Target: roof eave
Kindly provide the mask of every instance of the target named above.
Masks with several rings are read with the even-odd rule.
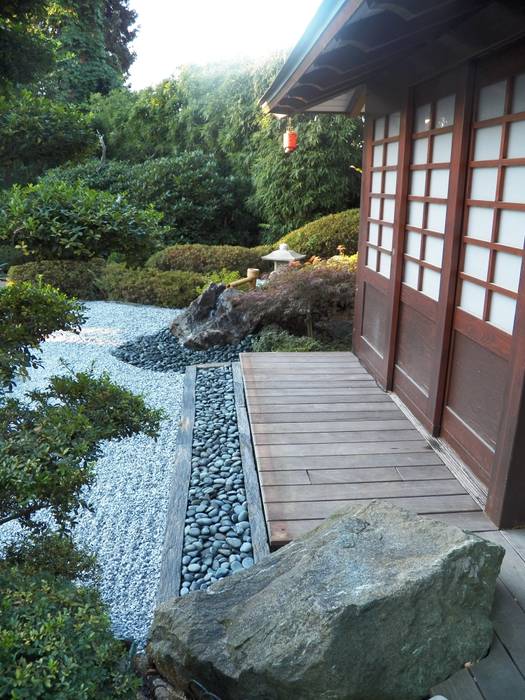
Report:
[[[304,72],[324,49],[333,37],[363,3],[366,0],[324,0],[317,12],[270,87],[261,98],[259,103],[265,112],[272,112],[278,105],[281,99],[287,92],[298,76]]]

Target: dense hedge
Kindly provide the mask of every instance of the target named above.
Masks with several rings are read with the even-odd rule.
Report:
[[[60,698],[64,700],[91,700],[95,698],[132,698],[138,683],[124,670],[126,661],[124,645],[112,637],[108,616],[96,590],[76,585],[64,578],[41,573],[31,575],[5,562],[0,564],[0,667],[0,698]]]
[[[128,202],[141,209],[152,206],[163,215],[163,222],[170,230],[167,240],[171,243],[250,243],[255,240],[255,221],[247,212],[244,203],[249,193],[247,182],[241,178],[223,172],[219,163],[213,155],[196,150],[162,158],[155,158],[139,163],[111,160],[102,166],[97,159],[88,160],[78,165],[61,167],[47,172],[41,182],[62,182],[72,185],[80,183],[86,187],[116,194],[125,194]]]
[[[186,271],[160,271],[152,269],[129,269],[124,264],[108,263],[100,279],[100,284],[108,299],[173,308],[182,308],[186,306],[197,297],[201,288],[206,285],[207,279],[204,275]]]
[[[105,263],[102,259],[96,258],[88,261],[81,261],[45,260],[12,266],[9,270],[8,279],[13,282],[37,282],[41,279],[45,283],[60,290],[69,296],[87,300],[104,299],[104,294],[100,286],[99,279],[104,269]]]
[[[178,245],[168,247],[152,255],[145,265],[162,270],[184,270],[204,273],[224,268],[237,271],[244,276],[248,267],[254,267],[266,271],[271,269],[271,264],[261,260],[261,256],[267,254],[279,244],[274,244],[248,248],[240,246]],[[344,245],[348,255],[356,254],[358,245],[359,210],[353,209],[323,217],[287,234],[277,243],[286,243],[293,249],[310,257],[315,256],[326,258],[336,255],[338,246]]]
[[[325,216],[309,223],[304,226],[289,233],[280,239],[279,243],[287,243],[289,247],[308,256],[317,256],[324,258],[336,255],[338,245],[345,245],[347,255],[352,255],[357,252],[359,231],[359,209],[351,209],[341,212]]]
[[[261,260],[261,256],[270,252],[272,246],[260,246],[252,248],[224,245],[220,246],[195,244],[193,245],[177,245],[171,246],[151,256],[145,266],[165,270],[183,270],[202,273],[214,272],[223,268],[237,272],[244,277],[248,268],[271,269],[271,265]]]

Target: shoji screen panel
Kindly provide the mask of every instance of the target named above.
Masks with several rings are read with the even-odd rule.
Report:
[[[466,211],[459,303],[460,309],[507,334],[512,334],[524,251],[525,227],[525,72],[481,87],[478,97],[476,120],[473,126],[473,140],[470,167],[470,183]]]
[[[391,275],[393,240],[393,231],[396,203],[397,175],[399,156],[400,120],[400,112],[395,112],[381,117],[374,119],[373,131],[370,185],[368,213],[368,230],[366,256],[366,267],[388,279]]]
[[[456,96],[452,94],[431,102],[416,106],[414,118],[408,212],[406,229],[403,277],[403,283],[433,300],[439,300],[440,290],[450,173],[455,105]]]

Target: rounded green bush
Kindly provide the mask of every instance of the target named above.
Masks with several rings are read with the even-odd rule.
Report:
[[[296,336],[275,325],[270,325],[262,330],[253,341],[253,352],[310,352],[321,351],[325,349],[322,343],[315,339],[307,336]]]
[[[39,280],[56,288],[68,295],[85,300],[104,299],[105,295],[100,285],[99,280],[106,263],[101,259],[95,258],[88,261],[56,260],[44,260],[37,262],[31,262],[10,267],[7,279],[12,282],[29,282],[38,283]]]
[[[75,585],[66,579],[43,573],[30,575],[17,567],[2,562],[0,569],[0,697],[15,700],[34,700],[59,698],[63,700],[108,700],[114,698],[132,698],[138,681],[125,670],[125,646],[111,635],[108,615],[95,589]]]
[[[224,269],[237,272],[244,277],[248,268],[257,268],[263,270],[272,269],[266,261],[261,260],[261,256],[270,252],[272,246],[261,246],[250,248],[240,246],[220,245],[182,244],[168,247],[150,257],[146,264],[147,267],[155,268],[161,270],[182,270],[201,273],[215,272]]]
[[[308,257],[315,256],[326,258],[336,255],[338,246],[345,245],[347,255],[352,255],[356,253],[358,248],[359,226],[360,221],[358,209],[351,209],[338,213],[328,215],[311,222],[300,228],[286,234],[278,243],[287,243],[291,249],[304,254]]]
[[[199,295],[199,291],[208,281],[204,275],[181,270],[161,271],[154,269],[128,269],[124,264],[110,263],[105,268],[100,280],[100,284],[108,299],[173,308],[183,308]]]

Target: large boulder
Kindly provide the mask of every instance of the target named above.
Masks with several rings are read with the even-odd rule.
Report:
[[[274,553],[245,572],[233,575],[201,591],[166,602],[156,610],[148,652],[160,672],[172,682],[184,685],[195,678],[220,697],[231,700],[415,700],[427,696],[430,688],[469,662],[477,661],[487,651],[493,634],[489,616],[503,549],[457,528],[414,515],[381,501],[345,509],[311,532]]]
[[[243,293],[234,289],[228,288],[223,285],[212,284],[174,320],[171,329],[172,333],[179,339],[184,346],[195,349],[206,349],[215,345],[237,344],[257,327],[260,319],[255,313],[244,310],[236,302],[242,297]]]

